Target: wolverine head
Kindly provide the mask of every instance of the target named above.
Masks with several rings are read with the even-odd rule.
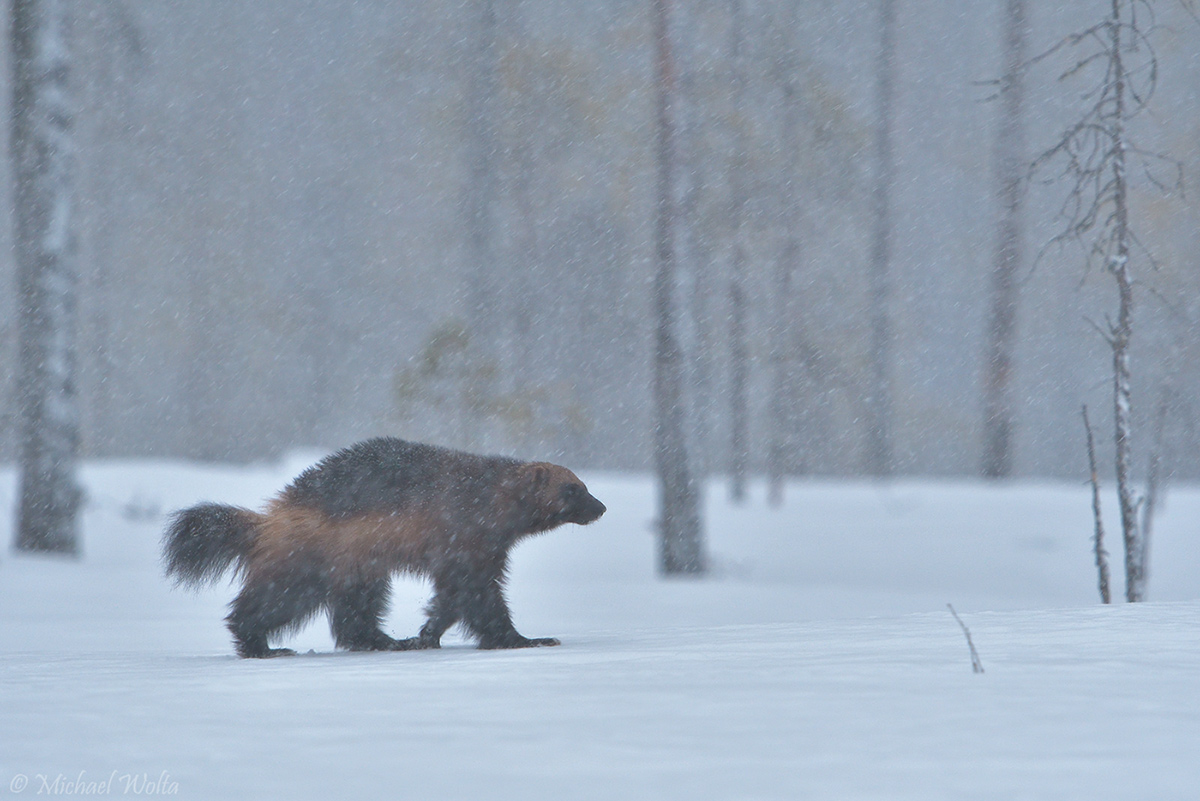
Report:
[[[586,525],[600,518],[606,511],[605,505],[589,493],[583,482],[571,471],[564,467],[544,462],[524,464],[521,469],[521,487],[522,503],[536,529],[543,530],[567,523]]]

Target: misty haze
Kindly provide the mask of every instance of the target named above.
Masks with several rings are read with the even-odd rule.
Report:
[[[160,794],[192,798],[1191,798],[1200,786],[1200,537],[1200,125],[1200,8],[1191,0],[663,0],[387,2],[383,0],[12,0],[3,13],[5,148],[0,207],[0,499],[0,786],[13,795]]]

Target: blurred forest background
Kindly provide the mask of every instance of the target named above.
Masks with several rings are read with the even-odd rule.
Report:
[[[74,64],[80,180],[79,387],[84,457],[172,456],[208,460],[265,460],[295,448],[334,448],[379,433],[597,468],[648,469],[652,460],[655,78],[651,4],[637,0],[394,3],[381,0],[275,0],[175,2],[75,2]],[[749,467],[761,472],[774,446],[790,474],[855,475],[867,471],[867,408],[871,370],[870,278],[881,3],[867,0],[710,0],[675,5],[683,207],[695,224],[679,255],[690,267],[696,440],[704,470],[721,473],[729,463],[735,376],[747,376]],[[976,476],[981,471],[991,276],[1000,208],[994,168],[1000,103],[987,101],[1004,69],[1001,0],[896,2],[891,140],[895,159],[887,311],[895,473]],[[1135,415],[1146,424],[1166,397],[1170,471],[1178,478],[1200,478],[1200,440],[1192,400],[1200,394],[1200,190],[1200,27],[1182,3],[1157,3],[1158,91],[1131,128],[1144,147],[1169,153],[1184,164],[1184,192],[1165,192],[1131,171],[1131,213],[1149,257],[1137,252],[1138,326],[1133,346]],[[1014,363],[1013,475],[1081,477],[1087,468],[1079,406],[1088,402],[1099,431],[1111,431],[1111,351],[1093,326],[1116,308],[1113,286],[1074,245],[1038,252],[1063,226],[1056,218],[1066,186],[1026,183]],[[1024,75],[1025,162],[1053,144],[1077,113],[1084,84],[1059,83],[1071,54],[1038,61]],[[0,460],[17,458],[16,299],[0,293]],[[1036,54],[1107,13],[1102,0],[1028,4],[1028,54]],[[737,290],[744,293],[744,340],[730,337]],[[798,245],[797,267],[783,284],[778,273],[790,241]],[[0,260],[0,286],[16,286],[12,257]],[[1150,426],[1140,426],[1138,471],[1144,472]],[[773,380],[780,358],[796,380]],[[0,227],[3,252],[11,252],[11,229]],[[10,162],[0,159],[0,179],[11,185]]]

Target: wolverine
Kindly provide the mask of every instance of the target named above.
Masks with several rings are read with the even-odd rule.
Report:
[[[437,648],[445,631],[460,621],[485,649],[559,645],[557,638],[524,638],[515,628],[503,593],[509,552],[520,539],[570,523],[585,525],[596,521],[607,509],[572,471],[555,464],[473,454],[389,437],[363,441],[325,458],[302,473],[259,512],[217,503],[203,503],[174,513],[164,536],[165,571],[177,584],[199,586],[216,581],[232,566],[243,583],[226,620],[239,656],[261,658],[295,653],[291,649],[269,647],[276,637],[297,630],[317,612],[326,611],[337,647],[352,650],[403,650]],[[415,638],[394,639],[381,630],[393,575],[403,573],[431,578],[434,592],[423,627]]]

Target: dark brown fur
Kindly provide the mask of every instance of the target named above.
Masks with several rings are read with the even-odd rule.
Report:
[[[569,469],[552,464],[482,456],[387,438],[365,441],[331,456],[303,473],[260,512],[206,503],[175,513],[163,544],[169,573],[180,583],[199,584],[216,579],[235,562],[244,582],[227,618],[239,654],[251,658],[291,652],[268,647],[273,636],[298,628],[319,611],[327,610],[337,646],[353,650],[401,650],[438,647],[443,632],[460,620],[478,639],[480,648],[504,648],[559,644],[555,639],[527,639],[516,632],[502,591],[509,549],[522,538],[568,523],[588,524],[606,511]],[[391,576],[399,571],[431,577],[435,591],[424,627],[416,637],[397,641],[380,630],[380,621],[386,612]]]

